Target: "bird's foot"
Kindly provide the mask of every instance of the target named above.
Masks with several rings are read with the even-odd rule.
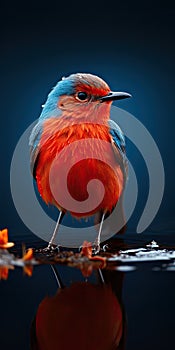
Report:
[[[44,251],[49,252],[59,252],[60,250],[60,246],[55,245],[51,244],[47,244],[49,245],[45,248],[44,247]]]
[[[60,246],[51,244],[49,243],[47,247],[39,249],[36,250],[37,254],[38,253],[49,255],[55,254],[60,252]]]
[[[100,251],[101,249],[100,244],[96,239],[92,245],[92,253],[93,255],[97,255]]]

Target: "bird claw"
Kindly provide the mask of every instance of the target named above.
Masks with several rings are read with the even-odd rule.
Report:
[[[106,245],[103,245],[102,249],[105,253],[109,248],[109,245],[108,244],[104,244]]]
[[[36,252],[44,254],[48,254],[48,255],[56,253],[59,253],[60,251],[60,246],[56,246],[49,244],[47,244],[49,245],[45,248],[38,249]]]
[[[84,245],[82,245],[78,247],[78,252],[81,253],[83,246]]]
[[[92,253],[93,255],[97,255],[100,251],[101,247],[100,248],[100,244],[95,241],[92,245]]]

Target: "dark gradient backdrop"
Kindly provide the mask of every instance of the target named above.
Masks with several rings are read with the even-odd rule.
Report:
[[[25,9],[18,4],[13,5],[8,2],[1,10],[1,52],[0,56],[1,64],[1,77],[0,140],[0,202],[0,227],[8,227],[11,233],[24,233],[28,231],[16,212],[11,196],[9,183],[10,165],[14,149],[21,135],[25,130],[39,115],[41,111],[41,106],[50,90],[62,76],[74,72],[89,72],[97,74],[106,80],[113,90],[126,90],[133,94],[132,100],[121,101],[116,105],[127,110],[139,119],[151,133],[159,148],[163,159],[166,176],[166,183],[164,199],[157,215],[149,229],[161,232],[174,229],[175,224],[174,213],[175,174],[174,159],[174,150],[175,142],[174,137],[175,119],[174,115],[175,93],[174,89],[175,67],[175,6],[156,2],[152,5],[132,1],[129,5],[125,1],[121,2],[91,3],[83,1],[71,5],[67,2],[42,4],[34,5],[27,3]],[[127,146],[127,154],[135,169],[139,184],[139,197],[135,212],[129,224],[129,229],[133,230],[143,209],[148,191],[148,179],[144,162],[137,150],[128,141]]]

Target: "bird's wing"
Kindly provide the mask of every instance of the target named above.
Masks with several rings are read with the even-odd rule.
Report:
[[[126,147],[124,134],[123,133],[119,126],[112,120],[109,120],[109,128],[110,134],[112,137],[112,146],[115,154],[123,171],[124,175],[124,179],[125,181],[127,180],[128,172],[128,163],[126,155],[125,147]]]
[[[57,94],[54,93],[54,90],[52,90],[47,99],[46,103],[42,107],[44,108],[43,109],[39,117],[38,122],[35,126],[32,131],[29,139],[30,155],[30,165],[31,171],[35,179],[36,171],[36,167],[39,156],[39,146],[44,123],[47,119],[52,118],[56,118],[60,117],[62,112],[61,111],[57,106],[58,98]]]
[[[37,161],[39,154],[39,146],[42,132],[43,128],[43,120],[40,120],[35,126],[32,131],[29,139],[30,155],[30,168],[32,173],[35,179],[36,171],[36,167]]]

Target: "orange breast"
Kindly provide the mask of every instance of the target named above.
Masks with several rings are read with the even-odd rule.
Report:
[[[37,186],[42,197],[45,202],[53,204],[60,209],[69,210],[73,216],[80,217],[85,217],[91,215],[100,210],[107,211],[111,211],[116,204],[121,194],[123,186],[123,176],[122,171],[118,163],[111,145],[111,137],[107,126],[98,124],[93,124],[87,123],[75,125],[71,125],[65,123],[60,119],[51,118],[45,122],[44,128],[40,144],[40,153],[36,171]],[[93,184],[94,179],[97,180],[91,188],[90,198],[88,191],[88,184]],[[84,207],[85,200],[87,205]],[[74,200],[76,204],[74,207]]]

